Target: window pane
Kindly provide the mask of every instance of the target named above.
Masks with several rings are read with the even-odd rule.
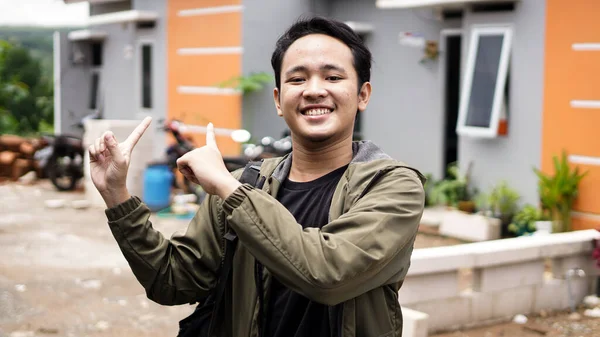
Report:
[[[479,37],[479,40],[474,69],[472,84],[467,113],[466,125],[476,127],[489,127],[490,125],[494,95],[497,82],[501,54],[504,35],[485,35]]]
[[[92,62],[92,66],[93,66],[97,67],[102,65],[102,43],[93,43],[91,44],[92,58],[91,56]]]
[[[151,59],[152,47],[149,45],[143,45],[142,48],[142,97],[142,108],[152,108],[152,74]]]
[[[90,94],[89,109],[95,110],[97,107],[98,88],[99,80],[99,74],[95,72],[93,72],[91,76],[91,84],[90,89],[91,87]]]

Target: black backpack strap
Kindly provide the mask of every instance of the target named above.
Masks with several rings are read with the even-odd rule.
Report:
[[[227,285],[231,284],[231,271],[233,263],[233,258],[238,239],[236,233],[230,228],[224,237],[226,241],[224,261],[215,290],[215,304],[209,327],[209,335],[212,336],[214,331],[215,324],[218,314],[222,307],[224,291]],[[261,177],[260,174],[261,161],[249,162],[246,166],[239,180],[243,184],[249,184],[261,189],[265,181],[265,177]]]
[[[260,175],[260,170],[262,161],[254,161],[248,163],[245,168],[239,180],[243,184],[249,184],[258,188],[261,188],[264,183],[264,176],[259,181]]]

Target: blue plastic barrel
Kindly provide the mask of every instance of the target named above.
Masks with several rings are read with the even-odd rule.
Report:
[[[158,211],[167,207],[170,205],[170,200],[171,188],[174,176],[167,164],[151,164],[146,169],[144,173],[143,200],[146,205],[154,212]]]

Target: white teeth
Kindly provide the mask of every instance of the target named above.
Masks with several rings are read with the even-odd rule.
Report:
[[[330,110],[328,109],[311,109],[305,112],[305,114],[309,116],[313,116],[322,115],[329,113],[330,113]]]

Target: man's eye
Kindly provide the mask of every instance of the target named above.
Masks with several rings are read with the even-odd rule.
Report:
[[[304,79],[299,77],[294,77],[296,78],[292,78],[287,81],[290,82],[296,82],[296,83],[304,81]]]
[[[333,81],[338,81],[342,79],[341,77],[337,76],[331,76],[327,77],[328,80]]]

